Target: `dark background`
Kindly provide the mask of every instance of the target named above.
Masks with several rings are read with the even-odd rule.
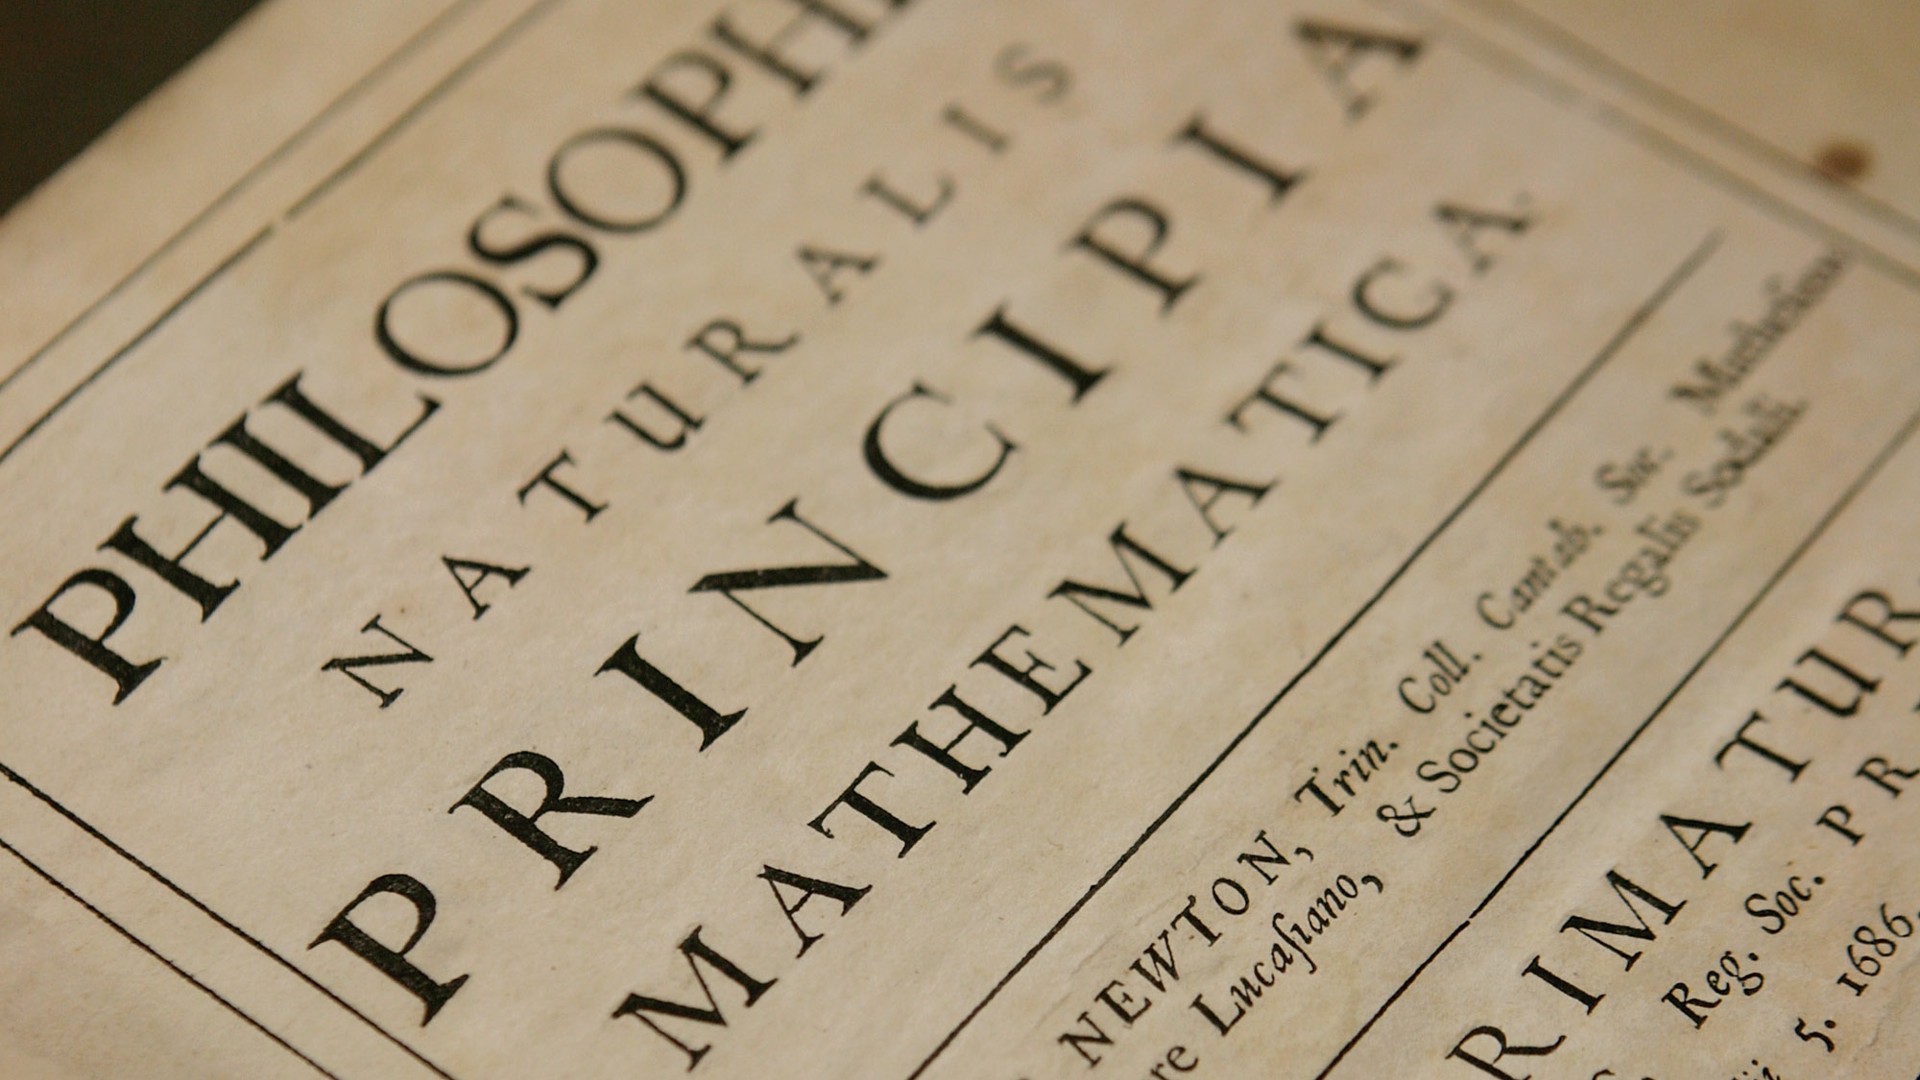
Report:
[[[157,85],[210,44],[258,0],[0,0],[0,211],[6,210],[83,148]]]

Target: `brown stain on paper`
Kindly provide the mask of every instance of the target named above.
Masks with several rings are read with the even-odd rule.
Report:
[[[1814,170],[1827,180],[1843,184],[1856,182],[1864,177],[1871,169],[1873,155],[1865,145],[1855,140],[1836,138],[1826,143],[1812,161]]]

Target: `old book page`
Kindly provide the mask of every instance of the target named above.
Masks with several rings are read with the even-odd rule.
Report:
[[[1909,558],[1920,516],[1920,212],[1910,5],[1538,0],[975,0],[284,0],[268,5],[0,224],[0,625],[0,1074],[27,1077],[763,1078],[1890,1078],[1920,1074],[1920,575]]]

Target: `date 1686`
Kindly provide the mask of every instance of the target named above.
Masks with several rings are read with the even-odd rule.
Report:
[[[1837,985],[1847,988],[1856,996],[1861,996],[1900,950],[1902,941],[1915,933],[1915,922],[1906,915],[1890,911],[1887,903],[1879,905],[1877,920],[1854,927],[1845,951],[1850,970],[1842,973],[1835,980]]]

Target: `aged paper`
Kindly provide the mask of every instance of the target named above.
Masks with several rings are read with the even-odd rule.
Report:
[[[1821,56],[1837,100],[1796,112],[1703,84],[1629,16],[1544,1],[1115,2],[444,0],[440,3],[272,4],[0,226],[0,273],[11,286],[0,403],[3,522],[0,1067],[18,1076],[634,1077],[1894,1077],[1920,1072],[1919,578],[1905,555],[1920,512],[1920,260],[1902,67]],[[1668,25],[1737,36],[1726,13],[1700,6]],[[1857,13],[1910,48],[1899,11]]]

